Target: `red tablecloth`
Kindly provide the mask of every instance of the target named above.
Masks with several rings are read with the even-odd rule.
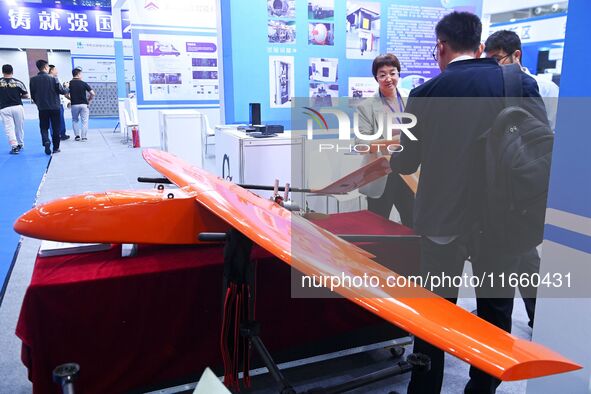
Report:
[[[219,334],[221,323],[223,249],[218,246],[192,247],[140,246],[138,257],[120,258],[120,247],[115,246],[108,251],[75,255],[37,258],[32,279],[24,300],[16,332],[23,342],[22,359],[28,369],[35,393],[60,393],[59,387],[50,380],[53,367],[66,362],[77,362],[82,367],[77,387],[84,394],[128,392],[133,389],[155,387],[163,383],[197,378],[207,365],[220,372]],[[290,299],[290,267],[255,247],[252,258],[258,261],[256,314],[263,327],[261,337],[275,358],[280,361],[345,348],[401,336],[401,332],[374,316],[343,299]],[[338,214],[317,223],[340,234],[409,234],[408,229],[367,212]],[[418,252],[415,243],[400,247],[395,257],[390,250],[376,249],[372,251],[379,259],[417,261]]]

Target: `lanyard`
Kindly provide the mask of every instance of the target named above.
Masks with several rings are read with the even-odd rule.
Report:
[[[379,89],[379,95],[382,99],[382,100],[388,107],[391,111],[391,112],[396,113],[396,111],[389,102],[383,95]],[[399,107],[403,112],[404,110],[404,104],[401,97],[400,93],[397,88],[396,91],[396,95],[399,106]]]

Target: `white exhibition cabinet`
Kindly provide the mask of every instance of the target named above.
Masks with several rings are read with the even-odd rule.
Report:
[[[196,110],[166,110],[160,112],[160,131],[161,149],[175,155],[193,165],[198,167],[203,168],[203,155],[205,126],[204,115]]]
[[[216,139],[215,149],[216,155],[216,174],[235,183],[272,186],[277,178],[281,187],[290,182],[291,187],[301,188],[305,184],[303,163],[304,157],[304,136],[292,137],[289,131],[279,134],[275,137],[263,138],[256,138],[249,136],[245,131],[237,130],[237,126],[217,126],[215,131]],[[291,194],[291,199],[302,208],[304,201],[303,193]],[[263,197],[270,197],[273,192],[259,191],[253,191]]]

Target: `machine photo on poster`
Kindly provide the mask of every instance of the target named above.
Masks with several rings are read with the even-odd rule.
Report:
[[[308,0],[308,19],[313,20],[317,20],[332,21],[334,17],[334,0]]]
[[[166,84],[166,74],[162,73],[149,73],[149,83],[152,84]]]
[[[308,44],[313,45],[323,45],[334,46],[334,23],[323,23],[309,22],[308,25]]]
[[[315,108],[324,107],[328,107],[332,106],[333,97],[334,99],[338,98],[338,84],[330,84],[314,82],[311,82],[309,88],[309,94],[312,104]]]
[[[192,61],[192,66],[195,67],[217,67],[217,59],[215,58],[193,58]]]
[[[429,78],[425,76],[414,74],[410,75],[408,75],[400,79],[398,85],[400,87],[409,90],[411,90],[421,85],[430,79],[431,78]]]
[[[353,59],[373,59],[379,54],[380,38],[380,3],[374,2],[364,2],[348,1],[346,9],[346,58]]]
[[[295,0],[268,0],[267,3],[268,16],[272,17],[276,17],[295,18],[296,13],[295,10]]]
[[[338,76],[338,58],[309,58],[309,80],[318,82],[333,83],[337,82]]]
[[[296,28],[295,21],[271,20],[271,18],[268,22],[268,42],[275,44],[296,44]]]
[[[377,81],[372,77],[348,77],[348,97],[355,99],[360,99],[364,98],[373,97],[377,92],[379,87]]]
[[[270,108],[290,108],[292,98],[294,94],[294,56],[269,56],[269,71],[270,93]]]

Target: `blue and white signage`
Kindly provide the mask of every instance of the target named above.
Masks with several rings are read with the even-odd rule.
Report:
[[[51,8],[29,4],[27,6],[9,5],[5,2],[0,2],[0,35],[53,36],[108,38],[113,38],[110,9],[99,10],[79,7],[69,8]]]
[[[501,23],[492,25],[490,29],[490,34],[491,34],[499,30],[508,30],[513,31],[520,36],[522,44],[526,44],[536,42],[540,42],[560,40],[564,40],[566,27],[567,17],[566,15],[543,18],[535,18],[524,20],[514,23]]]

